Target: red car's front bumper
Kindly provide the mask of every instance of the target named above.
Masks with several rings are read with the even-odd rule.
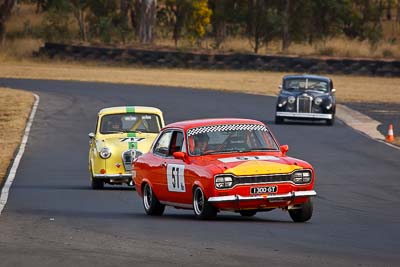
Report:
[[[243,196],[236,194],[237,195],[217,196],[208,198],[208,202],[217,208],[222,209],[231,209],[235,210],[244,209],[264,209],[282,207],[287,207],[291,205],[301,204],[307,201],[308,197],[313,197],[317,195],[316,191],[312,190],[308,190],[306,191],[295,191],[283,194],[256,195],[252,196]]]

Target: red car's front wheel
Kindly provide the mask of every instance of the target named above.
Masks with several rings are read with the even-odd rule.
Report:
[[[296,222],[303,222],[307,221],[312,217],[313,211],[313,205],[311,199],[308,199],[308,201],[302,204],[301,205],[298,209],[293,209],[289,210],[289,214],[293,221]]]
[[[217,213],[217,209],[212,206],[207,200],[204,194],[202,189],[200,187],[196,187],[193,192],[193,207],[196,218],[201,219],[210,219],[216,217]]]

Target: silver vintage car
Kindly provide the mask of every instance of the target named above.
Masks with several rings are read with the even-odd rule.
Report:
[[[318,120],[324,120],[329,126],[334,124],[336,105],[335,91],[332,80],[326,77],[313,75],[288,75],[283,77],[283,81],[280,87],[281,91],[278,97],[276,106],[275,123],[278,124],[283,123],[285,119]]]

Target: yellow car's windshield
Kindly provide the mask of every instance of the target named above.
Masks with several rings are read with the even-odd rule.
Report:
[[[101,134],[106,134],[126,132],[159,133],[161,126],[160,119],[157,114],[137,113],[125,113],[123,114],[115,114],[105,115],[101,118],[100,131]]]

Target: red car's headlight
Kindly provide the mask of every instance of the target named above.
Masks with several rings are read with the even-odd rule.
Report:
[[[311,174],[312,173],[308,170],[304,171],[297,171],[292,174],[292,181],[296,184],[305,184],[310,183],[312,178]]]
[[[228,188],[232,187],[233,183],[233,179],[232,176],[216,176],[215,179],[215,186],[217,189],[221,189]]]

